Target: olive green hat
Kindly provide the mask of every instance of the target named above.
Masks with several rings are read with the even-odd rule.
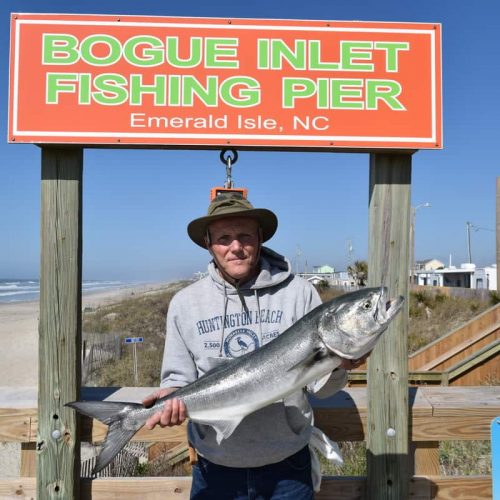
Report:
[[[254,208],[250,202],[238,194],[233,193],[229,194],[219,194],[209,205],[206,216],[198,218],[189,223],[187,230],[189,237],[199,246],[206,248],[205,238],[209,224],[217,220],[229,217],[249,217],[257,220],[262,230],[263,241],[269,240],[274,234],[277,228],[278,222],[276,215],[271,210],[260,208]]]

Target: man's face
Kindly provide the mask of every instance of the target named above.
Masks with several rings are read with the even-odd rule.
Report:
[[[259,234],[259,227],[256,220],[246,217],[231,217],[214,221],[209,227],[209,231],[211,243],[209,250],[215,258],[219,268],[225,273],[235,280],[246,281],[252,277],[257,267],[259,252],[260,241]]]

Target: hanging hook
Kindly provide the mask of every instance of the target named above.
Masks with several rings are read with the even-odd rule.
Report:
[[[227,179],[224,185],[225,189],[229,189],[234,187],[232,179],[232,166],[236,163],[238,158],[238,154],[236,150],[232,149],[223,149],[220,154],[220,158],[222,162],[226,165],[226,175]],[[227,153],[231,153],[226,156],[224,155]]]
[[[229,159],[233,165],[237,162],[238,158],[238,154],[236,150],[226,148],[221,151],[220,155],[220,159],[225,165]],[[226,158],[225,155],[227,153],[232,153],[232,159],[230,155],[229,154]]]

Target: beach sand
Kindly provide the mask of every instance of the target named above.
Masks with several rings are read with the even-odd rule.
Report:
[[[18,396],[22,399],[22,394],[32,388],[36,391],[38,379],[38,329],[39,307],[38,301],[32,302],[0,303],[0,386],[4,387],[6,393],[11,389],[19,392]],[[119,302],[128,298],[154,293],[175,287],[175,283],[161,283],[127,287],[104,291],[86,293],[82,298],[82,309],[93,308]],[[12,442],[0,442],[0,478],[19,478],[21,458],[21,448],[20,443]]]

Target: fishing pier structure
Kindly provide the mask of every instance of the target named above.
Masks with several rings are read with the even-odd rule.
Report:
[[[186,148],[326,152],[365,152],[369,158],[369,286],[388,286],[391,295],[408,296],[409,243],[412,155],[419,149],[441,149],[441,59],[440,24],[217,19],[155,18],[148,17],[12,14],[11,72],[9,142],[38,144],[41,149],[41,259],[39,341],[40,376],[37,393],[0,394],[0,441],[18,441],[24,446],[21,477],[0,482],[0,497],[72,500],[78,498],[188,499],[190,478],[80,478],[80,440],[97,441],[105,436],[103,425],[78,416],[64,404],[85,397],[109,397],[110,390],[81,388],[82,183],[85,147]],[[316,421],[333,439],[367,440],[367,478],[335,478],[325,480],[318,499],[365,498],[377,499],[454,498],[467,491],[468,498],[489,498],[491,478],[442,478],[434,459],[435,442],[444,439],[488,439],[490,420],[499,412],[498,388],[409,388],[407,353],[408,306],[394,321],[370,357],[367,388],[354,388],[341,392],[316,411]],[[159,133],[144,122],[138,112],[155,117],[167,104],[193,116],[208,116],[205,129],[193,128],[193,120],[183,120],[175,134]],[[167,64],[163,39],[190,45],[193,32],[203,41],[197,58],[176,59],[176,73],[169,76],[153,72],[159,64]],[[139,432],[134,439],[145,441],[182,441],[186,432],[182,428]],[[226,130],[211,130],[208,114],[215,107],[229,119]],[[140,398],[151,390],[122,389],[112,396]],[[327,60],[321,47],[333,45],[341,57]],[[116,63],[117,74],[101,76],[97,71]],[[135,113],[129,125],[123,123],[123,110]],[[149,57],[137,46],[139,37],[149,50]],[[142,84],[155,78],[154,89]],[[241,77],[239,65],[250,74]],[[353,71],[365,76],[351,79]]]

